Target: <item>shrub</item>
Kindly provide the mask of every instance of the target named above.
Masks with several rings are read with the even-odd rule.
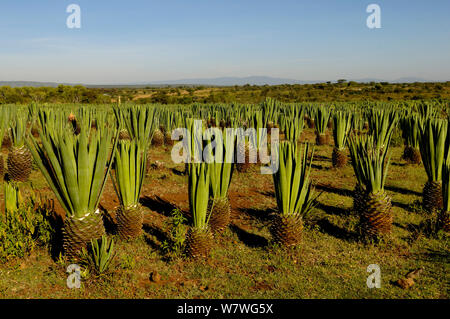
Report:
[[[183,249],[186,233],[186,226],[183,224],[187,221],[182,212],[178,209],[174,209],[171,213],[171,217],[166,224],[168,229],[168,240],[165,240],[162,244],[162,249],[169,258],[174,257],[179,257],[182,255]]]
[[[16,258],[21,258],[29,254],[37,246],[43,247],[48,245],[51,241],[54,235],[54,230],[50,221],[52,212],[48,203],[49,202],[33,196],[27,202],[22,204],[14,211],[7,211],[3,214],[0,213],[0,261],[4,262]]]

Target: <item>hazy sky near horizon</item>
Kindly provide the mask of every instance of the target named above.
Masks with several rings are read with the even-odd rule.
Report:
[[[158,81],[192,78],[263,75],[301,80],[324,80],[374,78],[392,80],[402,77],[418,77],[435,81],[450,81],[450,0],[421,1],[409,0],[362,1],[358,0],[282,0],[278,1],[256,0],[131,0],[127,1],[105,0],[0,0],[0,81],[47,81],[81,83],[118,83]],[[366,8],[371,2],[381,6],[381,29],[368,29]],[[81,6],[81,29],[68,29],[66,7],[73,3]]]

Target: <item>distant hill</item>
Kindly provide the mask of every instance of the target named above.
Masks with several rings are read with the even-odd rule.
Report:
[[[151,84],[182,85],[184,84],[189,85],[202,85],[225,86],[231,86],[238,85],[240,86],[248,84],[253,85],[272,85],[293,84],[297,84],[316,83],[321,81],[303,81],[291,79],[283,78],[279,78],[264,76],[251,76],[249,77],[229,77],[207,78],[202,78],[186,79],[167,81],[155,81],[148,83]]]
[[[21,87],[56,87],[61,84],[66,85],[80,85],[78,84],[61,83],[51,82],[45,82],[25,81],[0,81],[0,86]]]
[[[141,82],[129,83],[107,84],[82,84],[66,83],[46,82],[24,81],[0,81],[0,86],[21,87],[56,87],[61,84],[66,85],[82,85],[91,88],[104,88],[127,87],[135,88],[150,87],[177,86],[183,85],[192,86],[204,85],[205,86],[232,86],[236,85],[240,86],[248,84],[261,86],[264,85],[301,84],[305,84],[324,83],[328,81],[318,80],[304,81],[285,78],[280,78],[265,76],[250,76],[248,77],[229,77],[207,78],[179,79],[181,80],[159,81]],[[349,81],[353,81],[362,83],[377,82],[403,83],[422,82],[431,82],[422,78],[412,77],[403,77],[392,81],[388,81],[375,78],[351,79],[346,79]]]
[[[434,81],[428,81],[422,78],[414,77],[404,77],[397,79],[391,82],[394,83],[406,83],[423,82],[436,82]]]
[[[325,83],[325,80],[307,80],[307,81],[284,78],[279,78],[264,76],[251,76],[249,77],[230,77],[208,78],[185,79],[169,81],[156,81],[150,82],[147,84],[156,85],[202,85],[225,86],[239,85],[240,86],[248,84],[253,85],[271,85],[294,84],[304,84]],[[347,80],[363,83],[376,82],[406,83],[417,82],[427,82],[427,80],[413,77],[405,77],[392,81],[388,81],[381,79],[374,78],[352,79]],[[137,83],[143,86],[144,83]]]

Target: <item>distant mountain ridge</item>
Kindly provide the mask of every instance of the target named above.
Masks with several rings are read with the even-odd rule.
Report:
[[[207,78],[202,78],[186,79],[166,81],[154,81],[149,84],[160,84],[179,85],[186,84],[223,86],[244,85],[248,84],[253,85],[271,85],[294,84],[298,84],[317,83],[321,81],[303,81],[285,78],[280,78],[265,76],[250,76],[248,77],[229,77]]]
[[[20,87],[56,87],[59,85],[72,85],[70,86],[79,85],[84,85],[82,84],[65,83],[47,82],[26,81],[0,81],[0,88],[1,86]]]
[[[180,79],[181,80],[158,81],[140,82],[130,83],[104,84],[94,84],[45,82],[29,81],[0,81],[0,86],[21,87],[56,87],[61,84],[74,86],[75,85],[82,85],[86,87],[97,88],[108,87],[112,88],[117,87],[144,87],[148,86],[153,87],[180,85],[231,86],[237,85],[240,86],[248,84],[251,85],[271,85],[294,84],[308,84],[323,83],[328,82],[323,80],[307,81],[297,80],[285,78],[281,78],[265,76],[250,76],[248,77],[228,77],[206,78]],[[414,77],[404,77],[391,81],[373,78],[353,79],[346,79],[349,81],[353,81],[362,83],[377,82],[402,83],[425,82],[434,82],[422,78]]]

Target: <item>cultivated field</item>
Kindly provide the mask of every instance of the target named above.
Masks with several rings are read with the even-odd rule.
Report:
[[[223,231],[216,231],[206,258],[189,258],[183,243],[186,234],[196,226],[195,215],[203,219],[201,212],[192,209],[190,193],[192,170],[185,174],[185,164],[175,164],[171,158],[172,147],[167,141],[148,146],[147,158],[149,169],[143,175],[142,190],[136,191],[143,214],[142,234],[117,229],[117,208],[124,205],[125,192],[114,187],[113,181],[119,175],[120,167],[114,159],[98,204],[108,237],[113,239],[116,253],[107,270],[100,272],[94,263],[77,256],[83,265],[81,287],[72,289],[67,286],[67,266],[72,263],[64,254],[61,243],[77,245],[74,239],[61,233],[69,226],[62,221],[69,208],[62,205],[41,172],[47,164],[37,165],[35,156],[32,172],[26,181],[13,182],[8,176],[3,185],[15,184],[22,196],[19,201],[42,196],[24,214],[21,204],[11,208],[10,214],[19,210],[25,217],[49,211],[50,224],[40,221],[48,234],[47,238],[26,226],[2,227],[0,235],[3,240],[24,240],[23,248],[2,245],[0,271],[0,298],[433,298],[448,299],[450,288],[450,238],[442,228],[441,216],[447,208],[445,159],[441,164],[440,182],[444,189],[440,207],[430,212],[422,206],[423,187],[430,179],[422,163],[414,164],[404,159],[404,119],[417,112],[423,117],[420,134],[426,135],[426,117],[444,118],[448,104],[431,104],[442,113],[427,116],[421,103],[394,103],[390,105],[334,105],[326,120],[326,126],[341,111],[350,114],[361,114],[361,121],[353,122],[345,131],[345,136],[376,136],[373,127],[375,113],[365,112],[370,108],[382,108],[398,114],[391,132],[382,126],[388,142],[380,148],[370,145],[370,150],[379,150],[373,158],[383,167],[377,169],[387,177],[382,182],[381,191],[372,191],[375,195],[385,192],[390,204],[376,203],[371,211],[370,200],[362,200],[366,206],[359,211],[354,209],[355,185],[365,180],[355,176],[354,161],[350,160],[348,143],[358,146],[360,142],[346,140],[341,150],[349,161],[339,168],[332,155],[336,148],[332,133],[338,121],[324,130],[328,140],[321,146],[318,140],[322,105],[283,105],[273,102],[261,105],[264,126],[279,127],[282,133],[280,138],[294,144],[308,142],[314,147],[309,178],[304,179],[307,186],[310,180],[316,198],[309,213],[302,214],[303,206],[298,212],[302,217],[301,239],[293,245],[284,245],[285,241],[274,241],[273,220],[282,210],[277,203],[273,176],[260,174],[260,163],[252,164],[245,170],[238,171],[235,166],[227,195],[231,209],[229,224]],[[211,122],[229,121],[228,116],[237,117],[237,110],[227,112],[222,106],[211,106],[212,111],[199,114],[198,106],[169,107],[158,105],[150,108],[170,110],[160,112],[158,123],[172,129],[180,126],[188,116]],[[42,130],[44,107],[29,108],[24,145],[48,152],[49,148],[41,145],[43,139],[59,134],[58,127]],[[56,107],[46,107],[61,115],[62,123],[81,123],[82,130],[85,113],[73,111],[77,120],[71,120],[73,106]],[[372,264],[379,265],[381,272],[381,288],[368,288],[366,281],[368,276],[367,267]],[[409,289],[396,283],[414,269],[419,271]],[[389,225],[389,231],[373,222],[370,215],[361,229],[362,217],[369,211]],[[0,208],[3,213],[11,198],[11,193],[6,191],[0,193]],[[131,140],[140,138],[129,126],[120,124],[110,136],[126,128]],[[94,112],[97,133],[114,121],[99,121],[102,116]],[[286,121],[300,121],[300,127],[290,137]],[[253,114],[260,109],[256,106],[245,109],[249,114],[245,121],[249,128]],[[165,121],[170,112],[181,114],[179,121]],[[109,112],[108,119],[119,118],[110,107],[101,107]],[[363,185],[367,194],[376,187],[370,181]],[[128,139],[122,137],[119,146],[108,145],[108,149],[123,147]],[[12,150],[7,145],[2,150],[4,160]],[[84,132],[73,137],[81,146]],[[32,235],[10,235],[12,231],[20,232],[25,230]],[[285,109],[304,109],[304,113],[289,113]],[[90,143],[103,143],[101,139],[91,138]],[[38,131],[33,139],[31,129],[35,125]],[[152,124],[152,137],[159,126]],[[26,218],[15,222],[22,226]],[[317,118],[312,129],[311,118]],[[124,118],[134,114],[123,112]],[[8,164],[5,159],[5,170],[8,174]],[[379,154],[389,154],[389,160]],[[80,167],[81,159],[74,166]],[[411,107],[411,113],[403,111]],[[422,158],[426,151],[421,148]]]

